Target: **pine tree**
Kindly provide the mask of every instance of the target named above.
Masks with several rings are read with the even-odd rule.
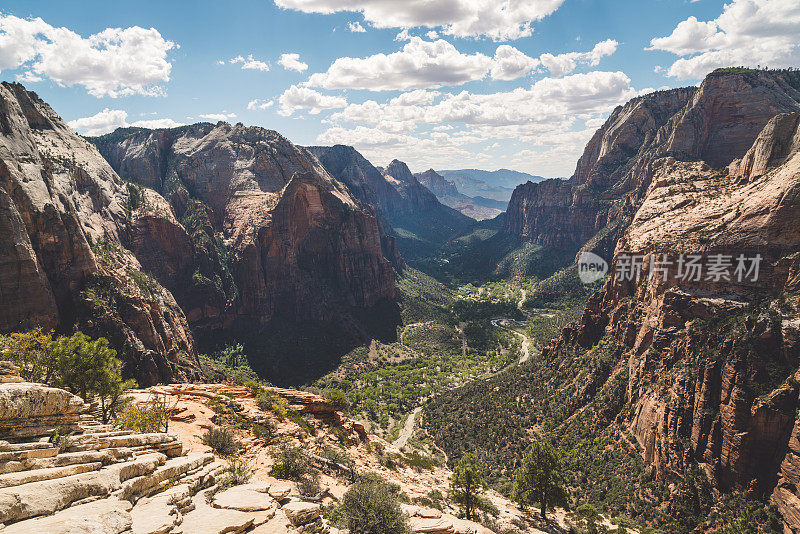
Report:
[[[480,506],[481,500],[480,496],[486,485],[483,479],[480,466],[477,459],[474,454],[468,453],[463,456],[453,471],[450,485],[451,499],[461,507],[467,520],[473,520],[476,508]]]
[[[513,484],[512,499],[522,506],[539,504],[541,512],[542,519],[546,520],[546,509],[566,505],[567,499],[566,492],[563,487],[563,479],[561,462],[555,450],[547,444],[539,442],[534,442],[525,455],[521,466],[516,472]]]

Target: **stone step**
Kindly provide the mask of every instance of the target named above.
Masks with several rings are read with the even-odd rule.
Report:
[[[0,488],[0,523],[7,524],[39,516],[52,514],[67,507],[73,503],[95,496],[106,496],[120,489],[125,482],[131,479],[138,478],[153,472],[166,461],[166,456],[160,453],[154,453],[134,458],[129,461],[109,465],[98,470],[57,479],[34,482],[8,488]]]
[[[133,523],[130,512],[131,503],[113,498],[107,498],[67,508],[49,516],[25,520],[8,526],[2,530],[3,534],[69,534],[86,533],[109,534],[128,534]]]
[[[168,460],[155,470],[128,480],[113,494],[122,499],[134,501],[142,496],[148,496],[163,490],[174,484],[175,480],[183,476],[188,472],[196,468],[213,462],[214,457],[211,453],[174,458]]]
[[[64,453],[43,458],[26,458],[19,460],[13,460],[0,463],[0,474],[14,473],[24,471],[38,469],[42,469],[94,462],[100,462],[104,465],[108,465],[122,460],[132,458],[131,454],[125,453],[120,449],[106,449],[101,451],[90,451],[71,453]]]
[[[0,452],[0,462],[4,462],[23,461],[28,459],[45,458],[55,457],[59,452],[59,448],[50,446],[44,448],[21,450],[5,452]]]
[[[103,464],[100,462],[93,462],[91,463],[83,463],[65,466],[30,470],[0,475],[0,488],[6,488],[41,481],[61,478],[97,470],[101,468]]]
[[[143,498],[138,501],[131,511],[132,521],[132,534],[162,534],[170,532],[173,528],[182,522],[184,512],[188,512],[189,505],[192,501],[192,492],[188,485],[182,484],[171,488],[150,498]]]

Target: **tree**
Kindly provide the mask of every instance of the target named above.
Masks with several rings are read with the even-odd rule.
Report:
[[[539,504],[542,519],[546,521],[546,511],[548,507],[561,506],[565,505],[567,501],[567,496],[563,486],[563,479],[561,462],[555,450],[547,444],[540,442],[534,442],[525,455],[521,466],[516,472],[513,484],[512,499],[524,507],[530,505]]]
[[[378,475],[368,474],[363,476],[347,490],[343,497],[341,506],[338,512],[341,516],[343,525],[353,534],[406,534],[410,533],[406,518],[400,506],[398,495],[400,487],[388,483]]]
[[[38,328],[27,332],[17,332],[4,336],[0,336],[0,359],[10,360],[19,367],[21,376],[25,381],[49,384],[55,371],[51,348],[52,338],[50,333],[44,332]]]
[[[476,509],[482,504],[481,495],[486,485],[483,479],[480,466],[477,459],[473,453],[467,453],[461,459],[453,471],[450,483],[450,488],[451,498],[462,509],[467,520],[472,520]]]
[[[111,393],[116,384],[122,383],[121,374],[121,362],[116,357],[116,351],[110,348],[107,339],[101,338],[93,340],[81,332],[77,332],[70,336],[59,337],[52,342],[50,348],[55,368],[55,375],[52,381],[55,386],[63,388],[88,400],[92,396]]]

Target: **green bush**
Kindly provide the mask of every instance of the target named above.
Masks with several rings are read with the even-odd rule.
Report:
[[[215,427],[209,429],[202,437],[202,443],[208,446],[217,454],[224,457],[235,455],[239,450],[241,444],[236,439],[232,430],[222,427]]]
[[[329,389],[324,392],[325,399],[337,410],[344,412],[348,411],[350,407],[350,403],[346,396],[344,392],[339,389]]]
[[[222,479],[220,483],[220,488],[226,488],[247,483],[252,477],[252,469],[246,459],[236,454],[228,458],[228,463],[223,472]]]
[[[132,430],[140,433],[157,432],[164,432],[168,431],[169,411],[166,406],[166,402],[156,397],[152,397],[144,403],[127,402],[117,416],[116,421],[121,428],[128,430]]]
[[[337,515],[341,526],[348,529],[353,534],[400,534],[411,533],[406,518],[400,506],[399,487],[389,484],[378,475],[368,475],[358,480],[344,495]]]
[[[299,481],[312,472],[313,470],[309,462],[302,449],[292,446],[284,446],[278,453],[275,458],[275,463],[270,471],[270,475],[276,478],[295,481]]]

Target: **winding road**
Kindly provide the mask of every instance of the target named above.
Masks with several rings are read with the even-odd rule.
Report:
[[[423,407],[419,406],[411,412],[406,420],[404,427],[400,431],[398,439],[392,443],[398,450],[402,450],[413,433],[416,418],[422,409]]]

